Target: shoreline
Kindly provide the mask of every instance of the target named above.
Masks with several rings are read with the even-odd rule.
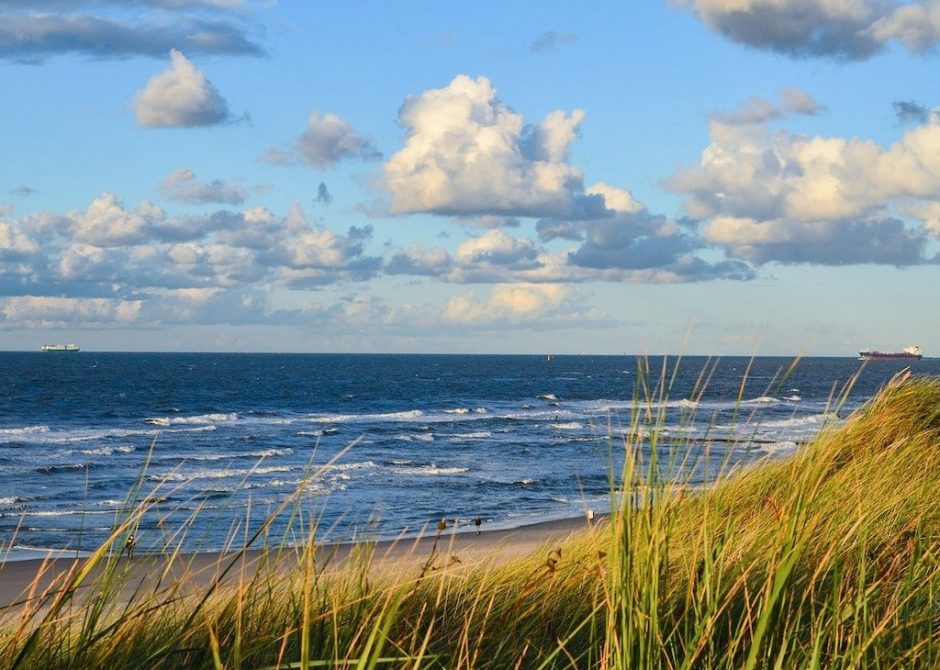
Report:
[[[372,568],[406,569],[410,565],[418,574],[423,563],[429,560],[436,541],[435,566],[440,560],[448,564],[455,556],[460,564],[472,565],[487,561],[501,562],[531,555],[550,543],[563,541],[573,535],[593,528],[584,516],[544,521],[512,528],[476,529],[465,525],[446,530],[438,536],[436,529],[429,528],[432,532],[389,539],[317,544],[317,556],[326,570],[341,567],[360,551],[367,551]],[[287,564],[300,547],[294,546],[249,549],[239,556],[240,551],[197,551],[173,555],[139,553],[131,559],[119,558],[125,567],[121,572],[129,587],[136,588],[160,575],[185,579],[189,587],[197,589],[211,583],[232,560],[235,567],[225,579],[234,580],[253,568],[260,557],[273,555]],[[0,560],[0,609],[16,607],[33,587],[39,594],[57,578],[85,560],[85,555]],[[597,513],[593,527],[604,524],[609,514]]]

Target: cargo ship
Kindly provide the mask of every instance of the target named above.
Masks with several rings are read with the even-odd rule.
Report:
[[[80,349],[79,345],[75,344],[45,344],[40,348],[44,352],[78,352]]]
[[[863,350],[859,352],[859,360],[921,360],[923,356],[919,346],[914,345],[905,348],[900,352],[883,352],[875,350]]]

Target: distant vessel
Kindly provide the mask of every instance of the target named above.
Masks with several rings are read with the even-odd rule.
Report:
[[[40,348],[44,352],[78,352],[80,349],[79,345],[75,344],[45,344]]]
[[[859,360],[918,360],[922,359],[922,353],[919,347],[915,345],[904,348],[901,352],[883,352],[875,350],[863,350],[859,352]]]

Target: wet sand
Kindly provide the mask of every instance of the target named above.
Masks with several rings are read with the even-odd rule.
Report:
[[[117,569],[124,582],[124,591],[129,594],[139,588],[153,589],[171,584],[185,576],[187,589],[197,592],[221,577],[221,572],[231,565],[223,581],[232,582],[252,574],[262,556],[283,563],[285,568],[296,564],[294,548],[286,548],[279,553],[275,550],[249,550],[240,556],[233,552],[201,552],[170,557],[161,555],[137,555],[132,559],[120,558]],[[540,550],[550,551],[552,544],[562,542],[571,535],[587,529],[588,525],[584,517],[538,523],[513,529],[452,532],[446,529],[437,541],[433,565],[438,567],[450,564],[455,556],[463,566],[470,566],[486,561],[499,562],[534,554]],[[340,567],[353,557],[371,553],[373,570],[389,569],[406,574],[411,570],[417,576],[431,555],[435,543],[436,529],[420,537],[364,543],[325,544],[318,546],[316,560],[326,569]],[[29,590],[39,593],[68,571],[78,569],[86,558],[49,558],[8,561],[0,564],[0,613],[19,606],[30,597]],[[91,576],[101,572],[103,566],[97,566]],[[604,523],[599,514],[596,524]]]

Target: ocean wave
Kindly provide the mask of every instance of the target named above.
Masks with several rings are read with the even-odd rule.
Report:
[[[459,474],[470,471],[468,467],[439,467],[434,464],[420,466],[396,468],[395,472],[399,474],[408,475],[417,475],[426,476]]]
[[[293,469],[288,466],[270,466],[266,467],[236,469],[238,468],[206,469],[190,471],[178,471],[161,474],[154,474],[149,476],[150,481],[167,481],[186,482],[199,479],[223,479],[237,477],[243,477],[288,472]]]
[[[832,413],[823,413],[803,416],[796,416],[784,419],[771,420],[761,421],[756,423],[757,428],[793,428],[809,426],[820,426],[828,422],[838,420]]]
[[[0,429],[0,442],[13,441],[24,436],[35,435],[40,435],[49,433],[50,429],[48,425],[35,425],[15,428],[6,428]]]
[[[229,413],[211,413],[199,415],[182,417],[156,417],[145,419],[144,422],[152,425],[161,426],[169,426],[183,424],[206,424],[229,423],[238,420],[238,414],[234,412]]]
[[[413,433],[409,434],[400,434],[395,436],[396,439],[403,441],[416,441],[431,442],[435,439],[433,433]]]
[[[78,450],[78,453],[89,455],[109,456],[115,454],[127,454],[136,450],[136,448],[132,446],[116,446],[112,447],[108,446],[103,446],[95,448]],[[68,454],[75,453],[71,451],[65,453],[67,453]]]
[[[763,443],[757,446],[755,450],[770,454],[785,453],[796,449],[800,446],[796,442],[789,440],[782,440],[768,443]]]
[[[24,510],[21,516],[34,517],[56,517],[65,516],[88,515],[94,515],[113,514],[113,510],[97,510],[75,509],[67,510]]]
[[[744,400],[743,399],[742,404],[766,404],[777,403],[781,401],[774,397],[770,396],[760,396],[755,398]]]
[[[186,454],[167,456],[157,459],[161,462],[190,461],[199,462],[210,462],[237,459],[256,459],[291,455],[294,449],[288,448],[269,448],[263,450],[244,452],[235,451],[223,453],[196,454],[192,455]]]
[[[57,464],[40,466],[35,468],[34,471],[40,474],[48,475],[52,474],[68,472],[93,467],[93,464],[81,463],[70,463],[66,464]]]
[[[333,471],[343,471],[364,469],[368,469],[378,467],[376,463],[370,460],[361,462],[341,463],[336,463],[325,466],[313,466],[314,470],[322,468]]]
[[[310,422],[325,423],[364,423],[368,422],[401,421],[401,422],[418,420],[424,416],[424,411],[417,409],[404,411],[384,413],[346,414],[335,414],[329,413],[311,414],[306,417]]]
[[[558,399],[556,395],[552,393],[547,393],[545,394],[541,394],[536,397],[539,399],[549,401],[557,401]]]
[[[461,408],[447,409],[443,411],[446,413],[459,415],[468,414],[472,411],[468,408],[459,407]]]
[[[577,422],[567,422],[565,423],[556,423],[550,424],[553,429],[562,430],[579,430],[584,429],[584,424]]]
[[[474,432],[454,434],[446,436],[450,439],[455,441],[464,440],[486,439],[492,437],[492,433],[489,431],[476,431]]]

